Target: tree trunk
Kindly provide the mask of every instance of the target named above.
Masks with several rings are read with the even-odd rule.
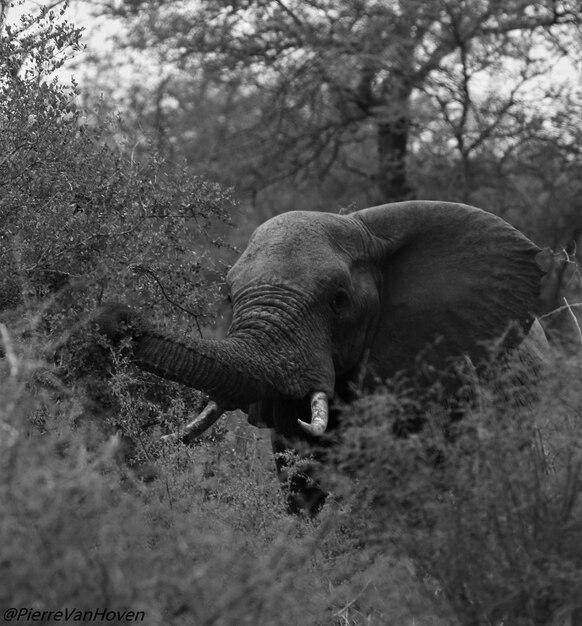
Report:
[[[395,68],[384,82],[382,88],[382,103],[379,109],[380,114],[377,125],[377,151],[378,157],[377,180],[382,202],[391,202],[414,199],[414,195],[408,181],[407,172],[407,153],[410,124],[410,101],[412,89],[407,78],[409,68],[399,69]]]
[[[407,115],[400,115],[397,119],[378,123],[377,139],[378,155],[377,181],[383,202],[392,202],[413,199],[412,190],[408,182],[406,156],[410,121]]]

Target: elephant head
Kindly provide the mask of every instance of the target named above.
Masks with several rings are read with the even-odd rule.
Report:
[[[542,274],[535,258],[540,249],[501,218],[467,205],[441,202],[413,201],[379,206],[344,215],[298,211],[281,214],[257,228],[244,251],[227,275],[233,309],[232,323],[225,339],[176,341],[141,328],[133,340],[134,359],[143,369],[207,392],[212,401],[200,419],[186,428],[186,435],[197,434],[220,416],[221,409],[238,407],[249,413],[250,422],[272,428],[278,442],[295,438],[311,440],[334,425],[334,416],[328,417],[328,402],[335,397],[348,402],[353,393],[401,372],[414,375],[420,360],[429,359],[434,367],[444,367],[449,359],[466,354],[476,363],[486,352],[485,343],[504,335],[509,349],[530,331]],[[97,319],[110,337],[118,333],[110,311]],[[128,312],[117,312],[117,319],[126,319]]]

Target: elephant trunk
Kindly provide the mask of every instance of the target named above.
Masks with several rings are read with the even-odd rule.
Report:
[[[187,344],[148,332],[137,338],[134,344],[134,359],[138,366],[157,375],[206,392],[223,406],[246,408],[250,404],[266,397],[281,397],[302,398],[316,391],[331,394],[333,387],[333,381],[325,385],[313,380],[308,373],[312,369],[295,347],[279,346],[275,352],[270,345],[266,346],[249,337],[239,338],[235,336],[220,340],[194,339]],[[315,405],[314,416],[318,416],[314,423],[315,430],[322,430],[322,404],[320,399]]]
[[[134,361],[143,369],[165,378],[208,393],[212,397],[220,398],[223,402],[237,406],[243,406],[269,394],[272,384],[265,372],[259,372],[257,367],[251,367],[249,355],[254,352],[250,346],[242,350],[235,341],[227,339],[221,341],[209,340],[193,340],[187,344],[154,334],[146,333],[137,340],[134,349]]]
[[[234,408],[248,409],[249,405],[268,398],[311,399],[311,421],[298,423],[311,436],[320,436],[327,427],[327,399],[334,394],[335,374],[330,336],[325,331],[325,320],[319,315],[313,315],[313,302],[292,289],[276,285],[254,284],[235,295],[233,321],[228,335],[224,340],[190,339],[187,343],[172,339],[152,331],[127,308],[113,304],[106,307],[93,319],[99,331],[115,343],[129,334],[132,338],[133,360],[139,367],[162,377],[205,392],[210,396],[211,403],[200,419],[188,426],[192,433],[198,433],[219,416],[221,411]]]

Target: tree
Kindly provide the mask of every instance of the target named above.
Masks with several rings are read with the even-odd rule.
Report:
[[[428,144],[437,128],[462,171],[465,196],[472,189],[471,170],[473,158],[496,141],[512,136],[523,95],[538,78],[549,76],[550,66],[569,52],[559,42],[570,36],[581,18],[578,1],[431,0],[335,2],[331,0],[253,0],[162,3],[158,0],[123,3],[121,14],[134,25],[129,44],[161,53],[167,73],[158,87],[175,97],[179,90],[173,81],[189,80],[198,84],[198,98],[189,105],[177,97],[193,128],[199,129],[193,112],[200,104],[203,91],[220,109],[224,117],[215,132],[222,133],[225,146],[214,147],[215,162],[235,168],[238,182],[255,191],[281,179],[310,180],[357,178],[362,186],[376,185],[371,199],[378,202],[408,198],[420,193],[412,165],[419,145]],[[483,81],[503,71],[507,82],[502,90],[494,83],[483,93]],[[229,161],[227,154],[244,152],[245,166]]]
[[[253,225],[277,212],[296,208],[330,210],[414,197],[444,199],[471,203],[500,214],[543,246],[577,251],[582,224],[577,189],[582,162],[577,132],[582,96],[573,77],[580,57],[579,23],[582,17],[580,0],[509,1],[483,0],[382,1],[366,0],[351,2],[277,0],[217,1],[163,3],[158,0],[135,0],[130,3],[101,3],[100,8],[125,26],[116,43],[131,60],[136,79],[130,84],[107,87],[118,68],[111,72],[98,60],[99,91],[111,94],[111,101],[131,114],[126,129],[135,145],[143,145],[144,127],[155,139],[156,145],[169,159],[186,159],[194,170],[236,188],[248,213],[244,224]],[[579,281],[570,280],[572,264],[559,262],[545,298],[544,310],[554,309]],[[248,235],[243,226],[239,244]]]
[[[80,49],[80,30],[63,19],[64,5],[57,11],[46,7],[34,15],[25,14],[16,26],[9,24],[4,10],[0,33],[0,279],[0,310],[26,304],[33,308],[37,299],[53,294],[75,293],[66,306],[53,313],[54,321],[83,313],[104,297],[144,301],[169,314],[177,311],[161,296],[160,283],[167,297],[195,314],[206,315],[209,295],[204,274],[211,262],[204,256],[213,247],[212,224],[228,220],[229,195],[217,186],[191,174],[185,167],[169,167],[153,149],[138,162],[121,142],[115,142],[116,119],[104,119],[99,122],[76,104],[77,86],[63,84],[54,75],[72,51]]]

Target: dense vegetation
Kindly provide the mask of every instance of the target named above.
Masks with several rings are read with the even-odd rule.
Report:
[[[437,407],[422,407],[435,417],[421,436],[395,440],[391,423],[416,411],[416,400],[395,380],[345,412],[346,434],[329,471],[333,496],[315,521],[287,514],[266,439],[239,414],[230,415],[192,447],[159,444],[160,431],[190,417],[202,403],[198,393],[135,371],[91,334],[87,319],[99,303],[117,298],[148,309],[156,323],[178,332],[211,334],[223,268],[232,258],[229,242],[241,242],[240,223],[295,206],[330,209],[384,195],[395,179],[368,193],[362,171],[381,171],[386,162],[370,166],[378,103],[404,66],[386,67],[386,35],[378,25],[393,16],[377,2],[346,3],[342,15],[332,14],[334,4],[318,1],[304,14],[296,2],[199,3],[201,10],[187,28],[177,29],[185,3],[117,2],[118,19],[139,21],[127,46],[148,46],[165,55],[157,99],[145,89],[133,89],[134,104],[117,117],[113,88],[100,103],[88,83],[81,89],[53,78],[68,56],[81,48],[80,32],[55,11],[44,11],[9,26],[5,2],[0,13],[0,381],[0,608],[144,610],[146,624],[269,625],[531,625],[582,624],[582,399],[579,347],[582,342],[573,307],[544,318],[553,325],[556,354],[527,405],[513,404],[485,384],[452,439],[445,440]],[[574,121],[582,96],[564,85],[547,91],[555,106],[533,112],[515,92],[508,108],[499,100],[474,95],[469,87],[486,59],[515,58],[515,70],[526,83],[550,70],[552,55],[534,64],[535,46],[562,36],[561,55],[575,54],[576,40],[569,28],[581,11],[566,3],[441,2],[442,30],[432,31],[431,3],[406,2],[391,36],[397,61],[424,48],[399,49],[411,28],[441,36],[443,63],[396,104],[409,114],[406,194],[476,202],[500,213],[540,241],[560,250],[546,287],[545,312],[579,292],[575,242],[581,233],[579,127]],[[291,51],[307,46],[310,60],[326,42],[328,61],[340,53],[332,22],[344,27],[351,19],[353,39],[341,49],[344,67],[320,64],[269,63],[275,28]],[[349,68],[370,80],[366,114],[354,120]],[[340,130],[318,151],[320,123]],[[282,93],[288,74],[301,82]],[[255,31],[237,29],[243,16]],[[183,66],[170,67],[184,48]],[[172,39],[189,34],[197,45]]]

